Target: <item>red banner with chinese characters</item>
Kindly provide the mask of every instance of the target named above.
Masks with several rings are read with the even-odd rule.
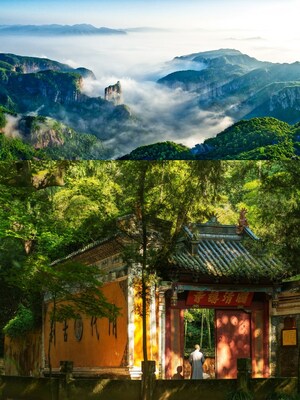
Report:
[[[185,304],[190,306],[197,305],[203,307],[235,307],[240,306],[247,307],[251,305],[253,296],[253,292],[228,292],[206,291],[189,291],[187,300]]]

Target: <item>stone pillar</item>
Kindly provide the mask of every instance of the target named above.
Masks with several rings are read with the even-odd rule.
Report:
[[[157,347],[157,340],[158,342],[157,333],[157,325],[156,298],[156,294],[155,287],[153,284],[150,289],[151,298],[149,307],[150,307],[149,321],[150,325],[150,353],[149,357],[153,360],[157,360],[158,356]]]
[[[141,393],[141,400],[152,400],[155,384],[156,377],[155,376],[155,370],[156,368],[155,361],[142,361],[142,372]]]
[[[172,283],[163,281],[159,286],[158,291],[158,299],[159,303],[158,312],[158,349],[159,371],[159,379],[165,379],[165,359],[166,337],[166,308],[165,295],[166,291],[172,287]]]
[[[135,362],[134,357],[134,345],[135,325],[135,321],[134,300],[135,296],[133,283],[132,272],[130,267],[128,270],[128,296],[127,294],[128,308],[127,310],[128,314],[128,329],[127,327],[128,335],[128,362],[129,372],[132,379],[137,379],[137,377],[140,377],[141,372],[138,373],[135,369],[134,362]]]
[[[241,359],[237,359],[237,389],[240,390],[248,391],[250,388],[250,381],[252,372],[251,369],[251,359],[249,358],[239,358]]]
[[[158,342],[159,348],[158,346],[159,352],[158,356],[159,358],[159,377],[160,379],[164,379],[165,375],[165,292],[163,291],[159,291],[159,309],[158,307],[159,313],[158,317],[159,323],[159,344]]]

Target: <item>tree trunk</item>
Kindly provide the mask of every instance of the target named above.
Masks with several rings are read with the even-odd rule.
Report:
[[[139,201],[140,215],[141,219],[142,229],[142,314],[143,322],[142,320],[143,334],[143,355],[144,361],[148,361],[147,346],[147,225],[145,211],[145,184],[148,167],[148,164],[143,164],[140,177],[139,194],[138,193]]]
[[[142,282],[142,312],[143,318],[142,322],[143,332],[143,355],[144,361],[148,361],[147,346],[147,285],[145,281],[144,271],[143,273]]]
[[[201,323],[200,338],[200,347],[202,348],[203,339],[203,335],[204,319],[204,310],[202,310],[201,319]]]
[[[298,393],[300,396],[300,348],[299,346],[298,355]]]
[[[207,324],[208,330],[208,345],[211,350],[212,347],[211,332],[210,317],[210,310],[208,310]]]
[[[52,376],[52,372],[51,353],[51,348],[52,340],[55,340],[55,328],[56,310],[56,297],[54,297],[53,301],[53,305],[52,316],[50,322],[49,343],[48,341],[48,358],[47,356],[49,370],[50,378],[51,380]]]
[[[142,374],[141,391],[141,400],[153,400],[153,394],[155,386],[155,371],[156,367],[155,365],[155,361],[143,361],[142,364],[142,370],[143,376]]]

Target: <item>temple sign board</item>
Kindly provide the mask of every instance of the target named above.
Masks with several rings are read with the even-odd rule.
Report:
[[[212,307],[248,307],[252,304],[253,292],[239,292],[207,291],[190,291],[187,298],[186,304],[189,306]]]
[[[293,346],[297,347],[297,329],[282,329],[281,334],[281,338],[282,346]]]

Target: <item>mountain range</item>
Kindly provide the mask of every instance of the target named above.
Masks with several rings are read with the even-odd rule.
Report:
[[[293,124],[300,120],[300,63],[274,63],[261,61],[233,49],[222,49],[211,51],[203,52],[177,57],[173,60],[189,61],[195,64],[195,69],[185,70],[179,70],[163,77],[158,82],[171,88],[180,88],[185,91],[194,93],[197,97],[199,108],[220,113],[232,117],[235,121],[254,117],[271,116]]]
[[[187,159],[210,159],[285,158],[297,157],[299,153],[300,89],[300,63],[286,64],[277,64],[259,61],[236,50],[223,49],[214,51],[205,52],[174,58],[175,66],[181,65],[179,60],[189,61],[189,65],[195,63],[195,70],[183,70],[172,73],[159,80],[159,85],[166,85],[170,88],[180,88],[185,91],[192,92],[200,110],[207,110],[214,113],[230,116],[236,123],[215,137],[206,140],[192,149],[172,142],[165,142],[139,148],[123,158],[140,159],[182,158]],[[143,124],[143,115],[133,115],[128,107],[123,104],[118,105],[101,97],[90,97],[83,93],[84,79],[96,80],[92,71],[83,67],[74,69],[67,65],[44,58],[29,57],[1,53],[0,58],[0,101],[2,120],[1,133],[2,147],[8,149],[10,145],[21,147],[20,141],[29,148],[24,153],[16,151],[12,157],[25,158],[35,156],[40,157],[80,159],[97,158],[111,158],[116,154],[115,147],[128,148],[128,142],[132,139],[134,143],[145,142],[146,134],[155,128]],[[6,157],[3,152],[0,158]],[[15,129],[8,129],[12,125]]]
[[[97,28],[92,25],[88,24],[62,25],[56,24],[51,24],[47,25],[0,25],[0,35],[26,35],[39,36],[68,35],[124,35],[127,33],[123,30],[114,29],[103,27]]]

